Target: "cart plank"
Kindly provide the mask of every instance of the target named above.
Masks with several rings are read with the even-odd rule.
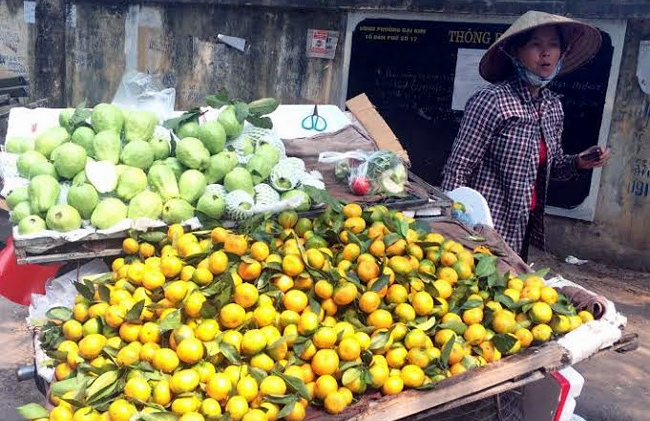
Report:
[[[26,250],[27,252],[34,253],[41,253],[56,247],[68,244],[80,244],[97,240],[101,241],[119,238],[124,238],[127,236],[126,232],[117,232],[119,233],[107,234],[92,233],[78,241],[70,241],[63,239],[58,239],[46,237],[23,239],[18,238],[14,239],[14,247]]]
[[[24,255],[20,256],[16,255],[17,264],[37,264],[57,262],[64,262],[72,260],[80,260],[116,256],[120,255],[122,252],[122,248],[110,248],[101,251],[91,252],[83,251],[85,252],[58,253],[39,255]]]
[[[70,242],[57,246],[48,246],[47,249],[39,253],[33,254],[30,248],[15,247],[15,253],[17,264],[34,264],[58,262],[62,262],[112,256],[119,256],[122,252],[122,237],[80,242]]]

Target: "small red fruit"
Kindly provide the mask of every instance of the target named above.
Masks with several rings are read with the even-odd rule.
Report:
[[[371,182],[365,177],[361,176],[355,178],[350,181],[350,187],[352,191],[355,195],[361,196],[365,195],[369,193],[371,188]]]

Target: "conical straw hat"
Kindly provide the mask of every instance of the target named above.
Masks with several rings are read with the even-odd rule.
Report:
[[[557,26],[562,33],[564,44],[567,49],[564,53],[563,66],[559,75],[564,75],[576,69],[594,57],[600,47],[601,41],[600,32],[595,27],[569,18],[537,11],[529,11],[517,19],[506,31],[488,50],[482,57],[479,67],[480,75],[489,82],[495,82],[504,80],[511,76],[513,68],[510,58],[503,51],[512,38],[523,33],[545,26]]]

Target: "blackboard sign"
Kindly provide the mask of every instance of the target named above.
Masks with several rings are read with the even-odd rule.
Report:
[[[365,19],[357,25],[353,33],[347,97],[350,98],[365,92],[394,131],[409,154],[414,171],[434,185],[439,185],[442,178],[442,170],[459,127],[463,112],[452,108],[457,62],[459,51],[480,53],[491,45],[507,28],[508,24],[419,21],[390,19]],[[566,153],[575,153],[597,144],[613,52],[611,38],[603,32],[603,45],[599,53],[590,63],[574,73],[558,79],[551,84],[552,90],[563,95],[562,100],[565,112],[565,129],[563,135],[563,145]],[[590,175],[575,181],[550,184],[548,205],[566,208],[576,207],[589,195]]]

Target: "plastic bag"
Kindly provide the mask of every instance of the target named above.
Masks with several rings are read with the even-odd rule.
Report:
[[[124,75],[114,98],[112,104],[123,109],[128,109],[144,111],[150,111],[156,113],[161,121],[166,119],[173,114],[175,102],[175,88],[164,88],[152,75],[135,71],[136,70],[128,70]]]
[[[487,202],[483,196],[476,190],[464,186],[444,193],[455,202],[452,211],[452,217],[470,227],[480,224],[492,227],[494,226],[489,207]]]
[[[29,325],[34,326],[38,326],[44,324],[47,320],[46,313],[51,308],[59,306],[73,308],[77,292],[74,282],[86,277],[91,278],[95,276],[107,273],[111,269],[100,259],[94,259],[94,260],[61,274],[61,275],[46,282],[44,290],[37,293],[32,294],[29,310],[29,314],[26,320]]]
[[[408,177],[407,170],[403,163],[394,152],[383,150],[372,152],[356,150],[343,153],[337,152],[324,152],[319,155],[319,162],[328,163],[336,163],[335,170],[336,178],[347,183],[353,194],[361,196],[371,194],[377,194],[385,196],[399,196],[404,194]]]

